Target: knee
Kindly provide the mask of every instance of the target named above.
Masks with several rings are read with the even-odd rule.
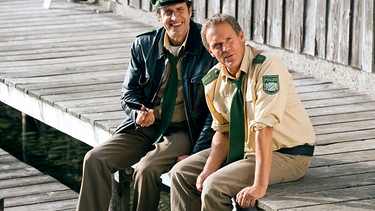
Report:
[[[101,158],[99,154],[95,148],[93,148],[85,154],[84,158],[83,163],[85,169],[90,168],[99,168],[100,165],[101,167],[102,160],[101,162]]]
[[[133,173],[134,179],[137,179],[139,177],[143,177],[141,178],[148,177],[160,177],[162,173],[163,172],[159,170],[160,166],[155,166],[149,163],[148,163],[145,164],[140,162],[135,165],[137,166],[134,166],[134,175]]]
[[[203,188],[202,190],[201,197],[202,201],[207,201],[211,200],[215,198],[221,197],[222,193],[220,189],[220,186],[223,185],[218,183],[220,183],[214,175],[210,175],[210,176],[206,178],[203,184]]]
[[[183,176],[184,174],[184,166],[183,164],[182,166],[180,161],[179,163],[175,164],[170,171],[170,175],[172,183],[172,184],[175,183],[180,183],[180,181],[184,180],[185,177]]]
[[[172,179],[174,176],[180,175],[179,174],[184,171],[183,170],[184,165],[181,165],[181,162],[179,162],[175,164],[170,171]]]
[[[208,197],[214,193],[215,191],[216,193],[215,186],[215,182],[212,178],[214,177],[210,176],[206,178],[203,184],[202,193],[202,199],[206,197]]]

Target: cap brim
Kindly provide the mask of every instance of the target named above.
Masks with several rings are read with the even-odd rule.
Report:
[[[163,3],[156,4],[155,6],[158,8],[168,7],[169,6],[181,3],[186,2],[186,0],[178,0],[180,1],[175,1]]]

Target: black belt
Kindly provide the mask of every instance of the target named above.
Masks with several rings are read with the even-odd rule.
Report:
[[[314,146],[306,145],[301,145],[290,148],[282,148],[276,151],[285,154],[296,155],[313,156],[314,150]]]

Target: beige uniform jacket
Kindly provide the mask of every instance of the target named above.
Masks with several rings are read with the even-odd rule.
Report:
[[[242,87],[241,89],[243,94],[246,119],[245,124],[245,152],[255,152],[255,131],[256,131],[268,126],[273,128],[273,150],[277,150],[281,148],[288,148],[305,144],[314,145],[315,141],[315,136],[313,127],[307,113],[302,104],[293,84],[293,80],[285,65],[280,58],[268,52],[263,52],[247,44],[240,70],[235,78],[239,78],[240,71],[244,72]],[[219,76],[205,85],[206,100],[213,117],[212,127],[215,131],[224,132],[229,132],[230,116],[230,107],[234,88],[229,79],[233,78],[229,74],[224,66],[219,63],[209,71],[214,71],[219,72]],[[252,63],[253,60],[258,53],[266,57],[264,61],[259,63]]]

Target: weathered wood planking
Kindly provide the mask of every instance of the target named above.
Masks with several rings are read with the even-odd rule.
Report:
[[[259,43],[265,43],[266,29],[266,0],[256,0],[258,1],[254,1],[253,14],[254,12],[254,20],[252,20],[253,24],[253,31],[251,37],[246,37],[247,39],[251,39],[256,42]],[[247,36],[251,36],[249,35],[244,35]]]
[[[332,1],[329,1],[329,11],[330,16],[328,16],[327,27],[327,51],[326,58],[331,61],[338,62],[344,64],[348,64],[349,60],[349,41],[350,19],[349,15],[350,11],[350,0],[336,0]]]
[[[294,0],[239,0],[235,1],[231,0],[194,0],[195,20],[202,23],[204,19],[218,13],[226,13],[235,16],[239,21],[245,32],[246,39],[255,41],[255,42],[310,55],[316,57],[361,69],[367,72],[375,72],[373,67],[374,61],[374,32],[373,28],[374,20],[374,0],[316,0],[312,1]],[[142,3],[142,9],[146,11],[152,10],[148,1],[136,0],[126,1],[122,0],[122,4],[128,4],[133,7],[140,8],[140,3]]]
[[[301,50],[303,42],[303,15],[304,1],[302,0],[286,0],[285,3],[285,12],[284,17],[285,15],[284,21],[285,19],[284,40],[284,48],[295,52],[301,52]]]
[[[374,62],[372,58],[368,57],[373,57],[374,51],[373,41],[374,39],[374,29],[373,31],[374,21],[373,15],[374,1],[372,0],[364,0],[360,1],[354,1],[353,12],[352,11],[353,19],[353,28],[351,48],[350,55],[350,64],[354,66],[365,70],[369,70],[373,69]]]
[[[282,47],[283,39],[283,23],[284,25],[283,13],[284,1],[272,1],[272,3],[268,1],[267,7],[266,26],[266,33],[265,42],[269,45],[276,47]]]
[[[240,5],[237,9],[238,17],[237,19],[245,34],[245,35],[249,37],[248,39],[250,39],[250,37],[252,34],[252,27],[253,5],[252,6],[253,0],[238,0],[238,5]]]
[[[230,0],[222,0],[222,13],[225,13],[233,16],[236,17],[236,14],[238,10],[238,7],[237,9],[238,3],[236,1]],[[242,5],[240,6],[244,6],[246,5]]]
[[[197,0],[193,2],[194,17],[194,21],[201,23],[208,17],[216,13],[220,12],[220,3],[216,3],[221,0]]]
[[[326,45],[326,0],[317,0],[313,1],[306,1],[306,17],[304,27],[304,43],[302,52],[320,58],[325,58],[326,52],[325,53]]]
[[[4,204],[5,210],[70,210],[74,210],[77,202],[78,194],[69,188],[50,176],[42,174],[41,172],[30,166],[20,161],[1,149],[0,150],[0,196],[4,197]]]
[[[75,121],[77,117],[87,124],[80,133],[73,134],[76,139],[85,140],[91,145],[95,145],[106,139],[119,123],[119,120],[123,118],[123,112],[115,114],[116,118],[108,119],[111,113],[121,111],[119,96],[121,92],[121,85],[126,70],[130,46],[136,34],[151,28],[133,21],[129,21],[125,18],[117,19],[112,19],[116,15],[112,13],[97,15],[95,7],[80,6],[73,8],[78,4],[61,4],[53,0],[50,11],[44,10],[36,5],[29,5],[29,10],[20,10],[16,8],[11,18],[4,14],[2,18],[1,31],[2,41],[0,45],[1,64],[3,77],[2,81],[9,85],[3,87],[5,91],[2,95],[3,100],[8,101],[14,98],[19,98],[17,102],[13,101],[13,106],[55,127],[62,129],[66,133],[72,135],[72,127],[76,127],[81,123]],[[61,11],[57,18],[50,15],[52,11]],[[108,111],[108,118],[95,113]],[[88,101],[92,106],[85,110],[82,104],[87,106]],[[93,105],[101,106],[96,111]],[[91,116],[97,116],[97,120],[92,120]],[[111,123],[111,128],[108,128],[107,123]],[[105,104],[105,99],[111,100]],[[9,84],[15,88],[10,89]],[[37,112],[42,109],[44,113]],[[127,27],[123,27],[125,22]],[[27,105],[27,109],[22,108]],[[4,1],[1,5],[5,5]]]

